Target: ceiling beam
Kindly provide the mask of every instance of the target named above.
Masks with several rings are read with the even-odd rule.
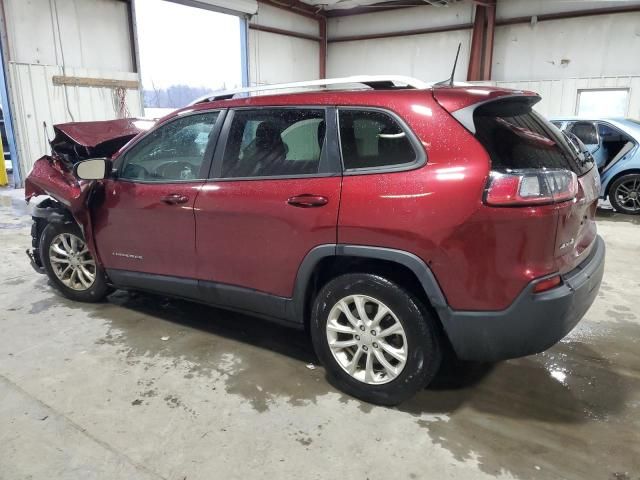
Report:
[[[284,10],[317,20],[321,17],[324,17],[322,9],[304,3],[299,0],[257,0],[259,4],[263,4]]]
[[[383,2],[376,4],[364,6],[360,6],[347,9],[335,9],[323,10],[324,15],[329,18],[341,17],[364,14],[371,13],[375,13],[387,11],[403,9],[421,6],[428,6],[430,5],[423,0],[406,0],[398,4],[398,2]]]

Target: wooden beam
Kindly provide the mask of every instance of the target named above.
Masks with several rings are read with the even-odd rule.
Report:
[[[53,76],[52,81],[53,85],[62,86],[98,87],[107,88],[114,88],[137,89],[141,86],[138,81],[88,77],[64,76]]]
[[[309,40],[316,41],[321,41],[321,36],[316,36],[288,30],[251,23],[248,24],[249,29],[271,33],[293,37]]]

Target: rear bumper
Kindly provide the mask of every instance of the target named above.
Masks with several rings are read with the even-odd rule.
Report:
[[[537,294],[533,293],[533,284],[529,285],[506,310],[488,312],[447,310],[442,317],[445,329],[456,353],[461,359],[479,361],[493,361],[519,357],[544,351],[556,343],[569,333],[581,319],[596,298],[604,272],[605,254],[605,243],[599,235],[593,250],[587,259],[575,269],[562,276],[563,284],[546,292]]]

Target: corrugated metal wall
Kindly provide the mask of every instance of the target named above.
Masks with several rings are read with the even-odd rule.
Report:
[[[48,152],[43,122],[49,125],[63,122],[111,119],[117,117],[112,88],[53,85],[52,76],[57,75],[136,81],[140,81],[134,61],[128,3],[118,0],[2,0],[6,40],[3,47],[16,144],[22,182],[37,158]],[[138,90],[126,90],[126,105],[132,115],[142,115],[140,97]]]
[[[254,85],[310,80],[319,78],[319,45],[317,41],[298,38],[249,29],[248,41],[249,61],[249,84]],[[264,4],[260,4],[257,15],[253,16],[250,23],[262,26],[272,27],[290,30],[304,34],[317,36],[319,34],[317,21]]]
[[[29,172],[34,161],[50,151],[46,138],[53,138],[52,124],[74,121],[106,120],[118,117],[118,105],[112,88],[98,87],[63,86],[53,85],[52,76],[63,75],[62,67],[17,63],[10,63],[10,79],[15,100],[14,107],[14,126],[16,130],[16,140],[24,172]],[[139,76],[135,73],[119,72],[106,72],[77,68],[66,68],[66,76],[72,76],[137,81]],[[142,116],[140,94],[139,90],[127,89],[125,98],[127,107],[131,116]],[[48,128],[45,135],[45,122]]]
[[[629,90],[629,103],[627,116],[640,119],[640,76],[622,76],[620,77],[576,78],[553,80],[519,81],[510,82],[506,81],[488,82],[473,82],[478,84],[493,85],[509,88],[534,91],[540,94],[543,99],[536,105],[536,109],[548,117],[575,115],[579,91],[587,89],[622,88]]]

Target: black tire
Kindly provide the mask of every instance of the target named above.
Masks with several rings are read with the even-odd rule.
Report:
[[[622,176],[614,181],[609,190],[609,200],[612,206],[617,212],[625,214],[637,215],[640,214],[640,174],[628,174]],[[620,200],[620,196],[624,195],[620,190],[628,186],[630,184],[635,185],[634,195],[636,195],[635,203],[632,205],[628,203],[624,203]]]
[[[325,285],[316,296],[313,306],[310,327],[314,348],[319,359],[326,369],[330,381],[339,389],[355,397],[370,403],[388,406],[399,404],[427,386],[435,376],[440,366],[442,355],[442,346],[436,320],[415,296],[392,282],[380,276],[369,274],[347,274],[335,278]],[[329,346],[326,327],[332,308],[342,299],[351,295],[365,295],[381,302],[393,312],[404,330],[408,348],[404,367],[396,377],[387,383],[379,384],[370,384],[353,377],[338,363]]]
[[[76,301],[93,303],[103,300],[110,292],[110,288],[107,284],[104,272],[97,264],[95,268],[95,278],[90,287],[82,290],[73,289],[63,283],[58,277],[54,271],[50,256],[50,247],[55,238],[59,235],[65,233],[71,234],[85,241],[80,229],[75,223],[49,223],[43,231],[40,239],[39,252],[43,265],[51,283],[66,297]]]

